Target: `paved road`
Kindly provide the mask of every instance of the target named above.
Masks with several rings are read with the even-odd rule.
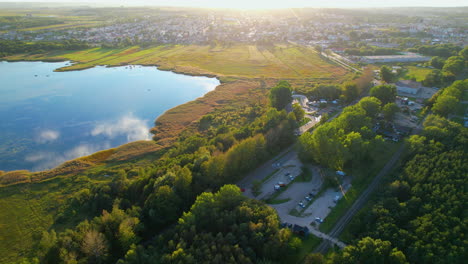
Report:
[[[375,190],[384,176],[394,167],[396,163],[399,159],[404,150],[405,146],[403,143],[402,145],[398,150],[387,163],[384,168],[380,171],[367,188],[354,203],[351,207],[339,220],[334,227],[328,234],[330,237],[335,238],[339,236],[344,229],[346,225],[350,222],[352,218],[365,204],[374,190]],[[317,248],[315,248],[314,252],[325,254],[328,250],[330,246],[330,242],[328,240],[324,240]]]

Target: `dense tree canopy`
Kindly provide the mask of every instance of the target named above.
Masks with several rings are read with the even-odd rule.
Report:
[[[304,119],[305,113],[305,112],[300,105],[296,103],[296,104],[293,105],[293,112],[297,121],[299,122]]]
[[[391,103],[395,101],[397,93],[396,88],[394,85],[379,85],[371,88],[370,93],[370,95],[375,97],[379,99],[383,104]]]
[[[395,77],[396,76],[392,73],[392,69],[390,67],[383,65],[380,69],[380,76],[381,80],[382,80],[387,83],[392,83]]]
[[[468,88],[468,80],[464,80],[462,81],[458,81],[454,83],[450,86],[444,89],[437,98],[432,108],[433,112],[440,115],[446,116],[450,113],[455,113],[459,106],[458,105],[463,94]]]
[[[312,160],[324,166],[338,170],[342,170],[347,166],[356,165],[362,162],[369,162],[372,158],[372,153],[382,141],[381,137],[374,134],[371,129],[373,124],[373,120],[380,111],[380,101],[374,97],[367,97],[362,99],[359,103],[353,106],[346,107],[340,116],[332,121],[324,124],[316,129],[311,133],[304,133],[299,139],[299,155],[302,160]]]
[[[397,253],[398,260],[405,260],[401,257],[406,256],[409,263],[462,263],[466,262],[467,251],[466,247],[467,239],[463,234],[467,234],[465,200],[468,199],[465,186],[468,163],[466,152],[468,148],[468,130],[460,125],[439,116],[430,115],[424,123],[424,129],[421,135],[414,135],[408,140],[409,152],[409,157],[400,174],[381,193],[377,202],[368,210],[363,211],[351,224],[351,233],[355,235],[356,241],[360,239],[369,240],[368,235],[374,241],[379,240],[401,250],[403,254]],[[366,251],[359,251],[362,240],[353,248],[346,249],[336,259],[345,261],[351,258],[353,253],[359,256],[365,255],[374,246],[366,246]],[[388,245],[385,250],[368,255],[377,258],[383,252],[389,252]],[[461,82],[456,82],[454,86],[461,86]],[[379,263],[385,263],[380,257]],[[349,250],[347,257],[342,259]]]
[[[393,247],[389,241],[383,241],[379,239],[373,239],[369,237],[365,237],[356,244],[358,245],[352,245],[348,246],[341,252],[337,254],[332,257],[332,264],[353,264],[357,263],[368,264],[376,263],[387,264],[407,264],[406,257],[401,251]]]
[[[280,260],[292,252],[299,241],[292,237],[290,229],[279,229],[279,220],[274,209],[254,200],[247,199],[241,193],[238,187],[233,185],[225,185],[216,193],[204,193],[199,196],[189,211],[183,215],[179,221],[172,239],[168,242],[162,259],[162,263],[256,263],[261,259]]]
[[[292,90],[291,86],[288,82],[284,81],[280,81],[277,85],[272,88],[271,88],[269,97],[270,99],[271,106],[275,107],[276,109],[281,110],[285,108],[292,100]]]

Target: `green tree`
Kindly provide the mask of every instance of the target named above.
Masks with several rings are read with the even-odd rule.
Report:
[[[359,106],[365,110],[367,116],[374,118],[379,114],[380,110],[381,101],[375,97],[363,97],[359,102]]]
[[[433,56],[429,62],[429,66],[430,65],[435,68],[438,69],[442,69],[444,65],[445,61],[443,58],[436,56],[434,58]]]
[[[422,83],[424,86],[429,87],[438,87],[442,84],[443,80],[443,76],[441,71],[439,70],[434,70],[427,74],[426,76]]]
[[[297,121],[297,122],[301,122],[304,118],[305,114],[305,112],[300,105],[296,103],[296,104],[293,105],[293,110],[295,117]]]
[[[465,66],[465,60],[460,56],[451,56],[453,57],[449,57],[445,63],[442,70],[445,72],[450,73],[454,75],[456,75],[463,71],[463,70]]]
[[[278,110],[281,110],[285,108],[292,100],[292,90],[291,86],[288,82],[284,81],[280,81],[279,83],[270,90],[269,98],[270,100],[270,104]]]
[[[323,255],[319,253],[310,253],[312,254],[308,254],[305,258],[303,264],[325,264],[326,262],[326,261]]]
[[[381,80],[382,80],[387,83],[391,83],[395,77],[393,73],[392,74],[392,69],[390,67],[383,65],[380,70],[380,74]]]
[[[342,99],[344,102],[349,103],[356,99],[359,94],[357,85],[354,83],[347,82],[349,83],[345,83],[342,88]]]
[[[464,49],[459,52],[459,56],[463,57],[465,61],[468,61],[468,47],[467,45]]]
[[[433,112],[442,116],[447,116],[447,115],[455,110],[459,101],[458,99],[453,96],[447,95],[441,95],[437,100],[433,106],[432,108]]]
[[[408,263],[404,254],[396,248],[392,248],[390,241],[383,241],[379,239],[373,239],[369,237],[366,237],[360,240],[356,246],[347,246],[344,250],[333,257],[333,263],[338,264],[352,264],[356,263],[369,264],[379,263],[386,264],[404,264]]]
[[[388,85],[380,85],[372,87],[370,91],[370,95],[377,98],[384,104],[390,103],[395,101],[397,93],[396,88],[394,85],[390,85],[386,84]]]
[[[394,103],[388,103],[382,108],[382,112],[384,116],[385,120],[390,121],[391,121],[394,119],[395,115],[399,110],[399,107]]]

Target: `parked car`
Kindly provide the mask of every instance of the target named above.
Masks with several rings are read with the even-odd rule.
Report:
[[[309,194],[310,197],[315,197],[315,194],[311,192]]]
[[[303,202],[301,200],[301,203],[300,201],[298,205],[303,208],[305,208],[305,206]]]
[[[292,182],[295,178],[295,177],[291,175],[289,175],[289,178]]]
[[[321,217],[317,217],[316,216],[315,221],[319,223],[323,223],[323,219],[319,218]]]
[[[335,203],[339,201],[341,198],[339,195],[336,195],[334,199],[334,201]]]
[[[285,187],[287,185],[285,183],[280,181],[279,183],[278,181],[278,185],[281,187]]]
[[[280,190],[281,186],[277,184],[275,185],[274,186],[274,190],[276,191]]]
[[[280,168],[281,167],[281,163],[279,161],[278,163],[274,163],[273,166],[275,168]]]
[[[308,201],[309,201],[313,200],[308,196],[307,196],[304,198]]]

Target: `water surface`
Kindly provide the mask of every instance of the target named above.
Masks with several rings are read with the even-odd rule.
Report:
[[[148,132],[155,119],[165,111],[176,106],[195,99],[214,89],[220,82],[214,78],[188,76],[165,71],[159,71],[156,67],[126,66],[109,68],[101,66],[81,71],[61,72],[53,72],[53,70],[69,64],[68,62],[53,63],[37,62],[0,62],[0,170],[6,171],[20,169],[41,170],[51,168],[67,160],[136,140],[148,140],[152,137]]]

